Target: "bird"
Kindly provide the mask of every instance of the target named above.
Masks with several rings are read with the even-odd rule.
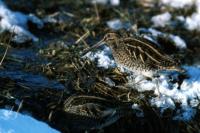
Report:
[[[102,40],[101,40],[89,48],[83,50],[82,55],[86,54],[87,53],[92,50],[97,48],[106,43],[109,48],[110,48],[115,61],[118,66],[123,67],[136,74],[137,75],[142,75],[145,77],[152,78],[158,75],[159,71],[167,70],[174,71],[183,72],[183,70],[180,66],[180,61],[177,59],[175,59],[168,55],[159,47],[158,47],[156,43],[143,37],[137,35],[133,36],[122,35],[116,32],[112,32],[105,34],[105,35]]]
[[[140,110],[133,108],[131,103],[121,102],[117,100],[113,99],[107,99],[103,97],[87,95],[73,95],[68,98],[64,103],[64,108],[65,115],[68,119],[65,119],[66,123],[77,130],[84,129],[84,130],[95,129],[101,129],[114,123],[121,118],[130,115],[140,112]]]

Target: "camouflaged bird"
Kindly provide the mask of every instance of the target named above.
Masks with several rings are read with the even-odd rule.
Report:
[[[134,36],[135,37],[122,36],[119,34],[112,32],[114,33],[107,33],[102,40],[88,49],[84,50],[82,54],[85,54],[93,49],[97,48],[103,44],[107,44],[110,48],[112,52],[112,54],[118,66],[120,66],[124,67],[133,72],[137,74],[141,74],[148,77],[153,77],[158,71],[163,70],[167,70],[182,71],[179,66],[180,65],[179,61],[174,59],[167,55],[153,42],[145,38]]]

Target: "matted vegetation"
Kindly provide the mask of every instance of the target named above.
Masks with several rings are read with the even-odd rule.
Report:
[[[95,5],[85,1],[75,0],[44,1],[32,0],[28,2],[21,0],[13,4],[12,0],[8,0],[6,4],[14,10],[19,10],[27,13],[31,12],[42,18],[52,14],[58,20],[59,18],[59,23],[46,23],[42,30],[35,30],[34,25],[30,25],[30,30],[41,39],[38,44],[29,43],[21,45],[16,45],[13,41],[9,46],[8,52],[1,66],[1,71],[18,71],[26,73],[30,73],[46,77],[51,81],[56,81],[63,86],[58,88],[57,84],[49,84],[49,86],[44,86],[38,81],[38,84],[31,84],[32,80],[39,80],[40,78],[30,76],[30,80],[24,79],[27,77],[17,78],[10,78],[21,74],[15,73],[11,76],[0,76],[0,107],[4,108],[6,107],[21,112],[27,112],[34,117],[47,123],[61,132],[82,132],[86,131],[93,132],[120,132],[177,133],[195,133],[200,131],[200,124],[199,109],[194,120],[186,122],[178,121],[174,121],[173,118],[175,111],[167,108],[161,116],[158,108],[150,106],[148,98],[156,96],[151,91],[142,93],[126,86],[128,74],[120,72],[117,68],[110,68],[106,69],[97,66],[97,62],[91,60],[80,56],[81,51],[98,41],[110,30],[107,26],[106,22],[117,17],[123,22],[128,22],[137,27],[147,27],[151,26],[150,17],[160,12],[159,8],[144,7],[136,1],[122,1],[120,6],[114,7],[107,5]],[[163,32],[176,34],[184,38],[188,46],[188,50],[181,53],[183,57],[182,64],[193,64],[199,61],[199,53],[200,47],[199,32],[189,31],[177,24],[176,28],[170,27],[162,28],[158,29]],[[191,14],[191,9],[179,10],[174,16],[181,14]],[[0,47],[1,54],[0,59],[3,58],[7,45],[2,44]],[[140,110],[132,105],[137,104],[141,110]],[[1,39],[5,43],[10,39]],[[107,82],[110,78],[114,83]],[[5,36],[11,36],[5,32]],[[165,40],[161,40],[164,45]]]

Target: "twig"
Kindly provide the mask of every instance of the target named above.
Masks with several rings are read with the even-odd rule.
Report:
[[[23,99],[20,103],[16,112],[17,112],[15,116],[16,119],[17,117],[19,112],[23,105]]]
[[[23,101],[24,103],[23,99],[20,103],[16,112],[18,113],[19,112],[23,105]]]
[[[15,27],[13,28],[13,32],[12,32],[7,46],[3,56],[0,62],[0,66],[2,66],[2,64],[7,54],[8,50],[11,40],[12,36],[13,36]]]
[[[97,4],[98,3],[94,2],[94,5],[96,16],[97,19],[99,22],[100,18],[98,9]]]
[[[2,66],[2,64],[7,54],[9,46],[7,46],[3,56],[0,62],[0,66]]]
[[[84,39],[88,37],[90,33],[88,30],[87,32],[78,39],[75,43],[76,44],[80,43],[80,41],[84,41]]]

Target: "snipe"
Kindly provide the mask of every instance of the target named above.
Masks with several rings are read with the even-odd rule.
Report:
[[[169,70],[182,71],[179,66],[179,61],[174,59],[167,55],[155,44],[151,41],[148,40],[144,38],[135,36],[136,37],[121,36],[120,34],[114,33],[107,33],[101,41],[89,48],[83,51],[83,54],[85,54],[93,49],[98,47],[102,45],[103,44],[107,44],[110,48],[112,52],[112,54],[117,64],[118,65],[122,66],[133,72],[137,74],[141,74],[148,77],[152,78],[153,76],[157,74],[158,71],[163,70]]]

